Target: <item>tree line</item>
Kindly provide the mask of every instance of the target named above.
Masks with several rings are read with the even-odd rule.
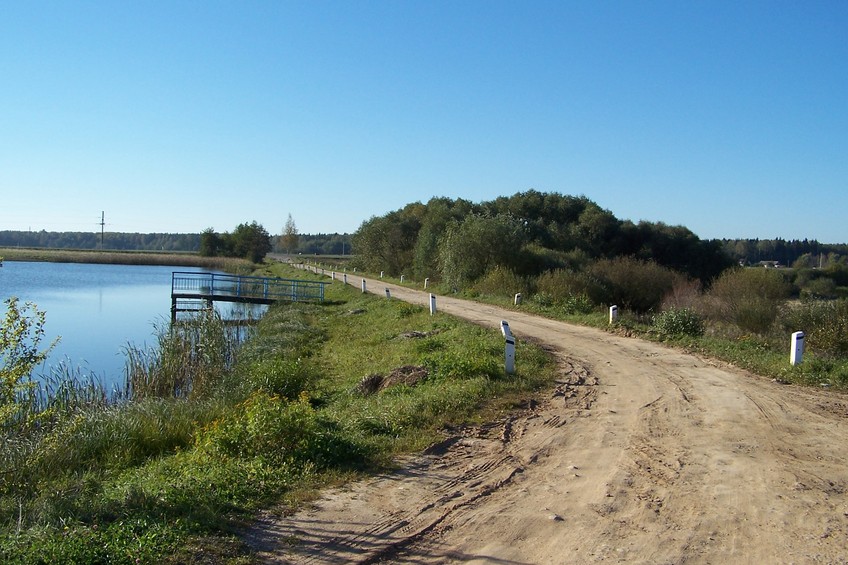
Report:
[[[808,267],[817,267],[824,268],[845,263],[848,258],[848,244],[826,244],[813,240],[786,240],[778,239],[723,239],[722,244],[727,254],[740,264],[747,265],[756,265],[763,261],[778,262],[781,266]]]
[[[143,233],[105,232],[101,243],[101,234],[93,232],[67,232],[2,230],[0,234],[0,247],[44,248],[59,249],[90,250],[104,249],[108,250],[127,251],[199,252],[201,247],[201,234],[171,233]],[[286,233],[276,236],[271,236],[273,251],[284,253],[319,255],[351,255],[351,235],[338,233],[298,234],[295,246],[285,242]]]
[[[199,250],[200,234],[172,233],[140,233],[108,232],[102,233],[87,232],[19,231],[5,230],[0,232],[0,247],[18,247],[93,250],[102,248],[112,250],[129,251],[133,250],[146,251],[190,252]]]

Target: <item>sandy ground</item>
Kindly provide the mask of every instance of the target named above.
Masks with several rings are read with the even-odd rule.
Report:
[[[268,510],[244,537],[267,563],[467,563],[528,564],[613,562],[634,563],[848,563],[848,427],[848,400],[844,395],[780,384],[656,344],[439,295],[437,310],[494,328],[507,319],[516,338],[543,342],[560,359],[562,372],[555,390],[506,419],[480,428],[461,430],[424,454],[406,460],[399,471],[327,492],[309,508],[289,517]],[[368,279],[368,290],[382,295],[389,287],[393,298],[427,304],[426,294]],[[358,287],[362,279],[348,276]]]

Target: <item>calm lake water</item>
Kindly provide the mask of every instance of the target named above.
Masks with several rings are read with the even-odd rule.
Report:
[[[60,363],[79,372],[80,376],[93,375],[109,388],[124,382],[125,348],[129,344],[139,347],[156,344],[156,327],[166,327],[170,320],[171,272],[176,271],[199,272],[204,270],[190,267],[138,266],[6,261],[0,269],[0,299],[17,296],[21,302],[33,302],[46,316],[44,347],[56,337],[62,336],[42,372],[48,372]],[[5,305],[1,305],[0,314],[5,316]]]

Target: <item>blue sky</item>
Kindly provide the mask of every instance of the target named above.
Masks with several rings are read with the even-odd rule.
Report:
[[[620,218],[685,225],[701,237],[813,239],[828,243],[848,243],[848,2],[614,1],[252,1],[0,1],[0,229],[97,232],[102,210],[109,231],[168,232],[230,231],[241,222],[259,221],[271,234],[280,233],[289,213],[302,233],[352,232],[367,218],[439,195],[481,202],[531,189],[586,196]]]

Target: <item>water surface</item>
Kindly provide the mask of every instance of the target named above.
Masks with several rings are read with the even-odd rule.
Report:
[[[60,335],[60,341],[48,360],[45,372],[63,362],[82,376],[93,375],[109,387],[124,382],[125,347],[129,344],[139,347],[156,343],[156,327],[166,327],[170,319],[171,272],[176,271],[202,272],[203,269],[188,267],[117,265],[5,261],[0,269],[0,299],[17,296],[21,302],[34,302],[46,315],[44,346]],[[0,312],[5,317],[5,305],[1,305]]]

